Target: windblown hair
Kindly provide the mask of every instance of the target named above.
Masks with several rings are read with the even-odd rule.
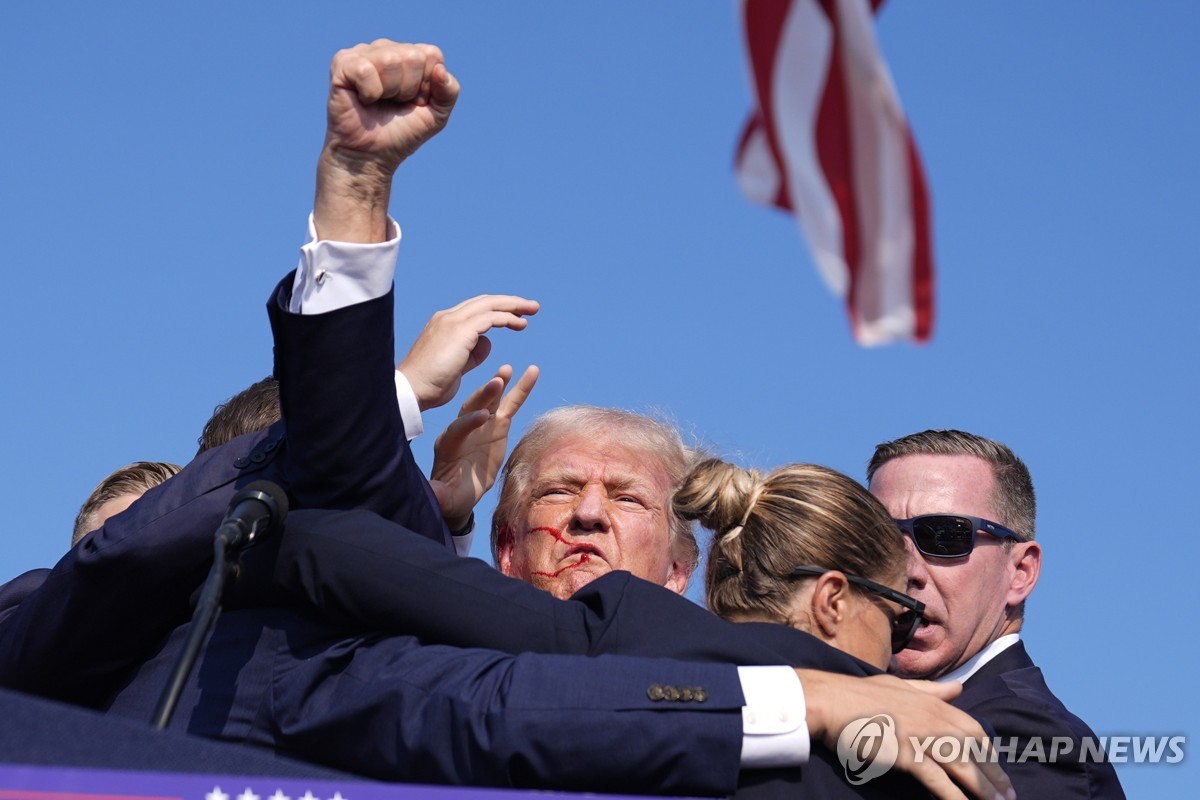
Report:
[[[1022,460],[1005,444],[973,434],[956,430],[927,430],[877,445],[867,468],[868,484],[872,481],[877,471],[890,460],[909,455],[964,455],[979,458],[991,467],[995,480],[994,504],[1000,517],[994,521],[1006,526],[1029,540],[1034,540],[1036,535],[1036,497],[1029,470]],[[1011,546],[1011,540],[1006,540],[1006,545]]]
[[[817,566],[875,580],[887,580],[903,569],[907,557],[902,533],[880,502],[849,476],[821,466],[806,464],[785,465],[764,475],[718,459],[707,459],[696,465],[674,497],[675,513],[685,519],[695,520],[714,533],[705,573],[706,602],[710,610],[723,618],[762,617],[790,625],[789,609],[799,578],[790,577],[792,568],[802,565]]]
[[[241,435],[265,429],[281,419],[281,411],[278,382],[271,376],[253,384],[217,406],[198,440],[199,447],[197,455],[215,447],[222,445]]]
[[[98,512],[104,504],[120,496],[134,494],[140,495],[164,482],[180,472],[182,468],[176,464],[165,462],[149,462],[139,461],[116,470],[101,481],[89,496],[81,508],[76,518],[71,542],[72,546],[78,543],[85,535],[99,527],[102,523],[98,518]]]
[[[531,497],[532,467],[548,449],[565,438],[581,438],[612,441],[644,452],[647,461],[657,463],[668,475],[672,488],[680,484],[697,458],[697,451],[685,444],[679,432],[673,425],[642,414],[616,409],[582,405],[556,408],[537,418],[513,450],[502,472],[500,495],[493,517],[491,540],[493,559],[498,564],[502,537],[511,535],[515,522],[529,506]],[[669,504],[666,512],[670,518],[672,559],[683,563],[689,575],[699,561],[699,550],[691,523],[672,514]]]

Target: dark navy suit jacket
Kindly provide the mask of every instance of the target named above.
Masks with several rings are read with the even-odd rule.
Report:
[[[1049,689],[1041,672],[1028,655],[1022,641],[1006,649],[982,667],[964,683],[964,690],[954,704],[970,713],[988,718],[1002,744],[1016,739],[1015,756],[1007,760],[1006,769],[1020,797],[1067,799],[1098,798],[1112,799],[1125,797],[1112,764],[1106,761],[1080,760],[1082,737],[1096,738],[1094,732],[1079,718],[1070,712]],[[1072,743],[1071,750],[1053,763],[1044,763],[1034,756],[1021,761],[1021,756],[1033,737],[1039,737],[1048,756],[1053,737],[1068,737]]]
[[[904,776],[893,773],[857,790],[848,784],[835,757],[818,747],[804,769],[743,772],[738,780],[743,697],[734,664],[794,664],[861,676],[875,670],[804,633],[780,625],[728,623],[662,587],[619,572],[599,578],[567,602],[500,574],[482,562],[457,556],[366,511],[301,510],[289,517],[287,535],[246,553],[236,601],[206,646],[200,668],[185,690],[173,726],[192,734],[270,747],[279,753],[382,779],[622,792],[716,795],[737,792],[748,797],[926,797],[924,792]],[[182,627],[115,698],[111,711],[139,718],[149,715],[186,632]],[[665,701],[651,691],[654,685],[692,688],[691,700]],[[420,632],[431,641],[484,644],[492,651],[432,645],[412,634]],[[255,607],[271,602],[289,607]]]
[[[283,754],[381,779],[441,783],[647,793],[723,795],[735,790],[741,746],[741,689],[735,667],[655,659],[509,654],[424,644],[416,637],[352,632],[330,626],[291,609],[231,611],[221,617],[180,700],[171,728],[197,735],[264,746]],[[148,719],[186,633],[181,627],[114,699],[111,712]],[[649,691],[654,685],[703,689],[704,701],[664,702]]]
[[[368,508],[408,530],[448,543],[450,538],[406,443],[394,389],[393,294],[326,314],[299,315],[286,312],[292,281],[290,274],[275,291],[267,306],[275,338],[275,364],[287,426],[285,439],[283,422],[201,454],[179,474],[156,488],[70,550],[51,571],[26,573],[0,595],[8,607],[0,607],[0,686],[94,707],[105,700],[128,670],[152,654],[166,633],[191,616],[191,594],[203,582],[212,560],[212,536],[238,488],[263,477],[286,488],[293,508]]]
[[[877,670],[803,632],[773,623],[728,623],[673,592],[624,572],[609,573],[584,587],[566,602],[525,583],[502,575],[480,560],[456,557],[425,539],[409,536],[375,514],[359,511],[302,511],[290,517],[288,536],[248,552],[232,604],[246,607],[281,602],[311,610],[332,623],[419,636],[428,641],[467,647],[484,647],[508,653],[572,654],[603,657],[611,654],[745,665],[793,665],[858,676],[877,674]],[[800,769],[743,771],[736,793],[749,798],[834,797],[924,798],[929,795],[908,777],[893,772],[860,787],[851,787],[834,755],[816,745],[808,765]],[[614,791],[653,791],[636,783],[622,770],[603,786]],[[378,757],[374,766],[333,761],[331,765],[378,775]],[[665,719],[664,724],[676,725],[684,720]],[[687,736],[687,730],[679,727],[675,736]],[[552,738],[557,715],[548,735]]]

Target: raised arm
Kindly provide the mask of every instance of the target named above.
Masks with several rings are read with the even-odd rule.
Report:
[[[318,163],[314,218],[318,238],[347,242],[382,242],[388,238],[388,207],[394,174],[399,165],[429,139],[445,127],[458,96],[460,85],[446,68],[440,48],[426,44],[402,44],[383,39],[337,52],[331,64],[326,137]]]

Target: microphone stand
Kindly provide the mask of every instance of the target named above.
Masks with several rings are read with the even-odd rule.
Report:
[[[187,638],[155,710],[152,722],[156,729],[161,730],[170,722],[184,685],[193,668],[203,642],[220,613],[220,603],[227,577],[233,573],[236,560],[236,550],[227,549],[228,541],[219,531],[214,541],[214,561],[204,585],[191,621]]]
[[[258,535],[278,526],[287,512],[287,499],[282,490],[266,481],[258,481],[249,486],[235,497],[231,504],[230,513],[217,529],[214,540],[214,560],[204,584],[191,621],[187,638],[157,704],[152,720],[155,729],[162,730],[169,724],[183,688],[197,660],[202,644],[218,618],[226,580],[236,572],[236,561],[241,548],[254,541]],[[264,519],[248,524],[234,513],[240,502],[251,498],[264,503],[273,513]]]

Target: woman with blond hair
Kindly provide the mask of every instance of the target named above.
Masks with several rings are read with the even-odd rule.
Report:
[[[674,512],[713,531],[705,574],[706,603],[712,612],[732,622],[775,622],[803,630],[877,668],[886,669],[892,655],[907,646],[921,622],[924,605],[902,593],[906,580],[906,552],[902,532],[883,506],[858,483],[838,471],[811,464],[789,464],[765,474],[713,458],[696,464],[674,497]]]

